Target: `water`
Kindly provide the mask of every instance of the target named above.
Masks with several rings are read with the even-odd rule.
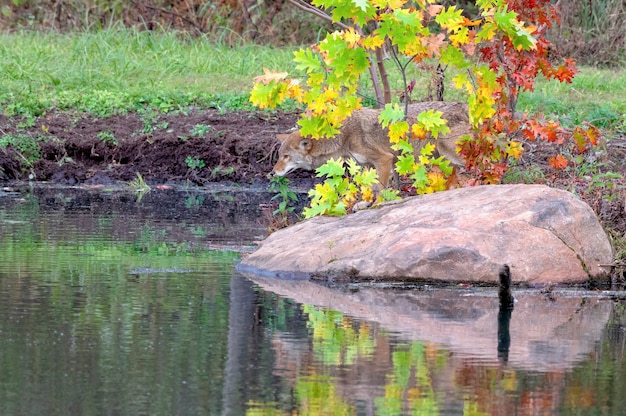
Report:
[[[484,415],[623,414],[626,407],[625,331],[626,309],[622,294],[557,290],[549,296],[533,291],[516,291],[517,304],[509,317],[499,313],[493,288],[392,290],[373,287],[326,288],[307,281],[279,281],[257,276],[244,277],[233,269],[241,255],[265,234],[259,204],[269,201],[268,194],[232,191],[152,191],[143,195],[99,190],[35,189],[27,192],[0,194],[0,415],[276,415],[291,414],[366,415]]]

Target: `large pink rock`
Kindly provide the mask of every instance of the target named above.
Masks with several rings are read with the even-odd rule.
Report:
[[[605,265],[613,262],[612,246],[590,207],[571,193],[539,185],[501,185],[465,188],[404,199],[396,203],[342,217],[317,217],[273,233],[251,254],[242,260],[239,268],[268,275],[316,274],[355,279],[380,279],[412,281],[425,279],[497,283],[499,268],[504,264],[510,265],[515,283],[524,282],[535,285],[551,283],[579,283],[594,279],[607,279],[609,270]]]

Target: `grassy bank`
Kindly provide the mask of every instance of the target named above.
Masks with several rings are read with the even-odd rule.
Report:
[[[263,66],[292,67],[290,51],[244,44],[236,49],[171,32],[162,33],[116,30],[93,33],[67,34],[24,32],[0,35],[0,106],[6,115],[38,115],[50,109],[85,111],[104,116],[114,113],[132,111],[147,105],[163,111],[170,111],[187,105],[241,107],[247,105],[247,92],[252,84],[252,78],[262,72]]]
[[[94,33],[68,34],[33,32],[0,33],[0,108],[5,115],[37,116],[51,109],[85,111],[101,116],[137,110],[147,106],[163,111],[171,111],[191,105],[237,109],[249,107],[247,100],[253,77],[262,73],[264,67],[291,72],[295,71],[292,49],[245,44],[235,48],[172,32],[161,33],[126,30],[110,30]],[[536,90],[521,97],[519,106],[524,110],[545,112],[560,117],[567,124],[578,124],[585,119],[591,121],[600,127],[624,131],[626,110],[626,70],[613,70],[584,67],[571,85],[539,80]],[[455,91],[450,87],[447,99],[455,99]],[[415,72],[414,77],[428,77],[428,73]]]

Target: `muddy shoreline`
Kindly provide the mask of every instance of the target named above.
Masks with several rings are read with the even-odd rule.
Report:
[[[221,186],[265,191],[270,183],[267,176],[276,160],[278,147],[276,133],[286,132],[295,127],[298,116],[296,112],[266,112],[254,111],[224,112],[217,109],[190,108],[165,114],[148,110],[103,118],[93,115],[68,112],[50,112],[40,118],[26,119],[0,115],[0,141],[0,183],[5,185],[34,182],[48,186],[70,186],[93,187],[127,186],[139,178],[152,186],[198,187]],[[525,143],[525,152],[521,160],[510,171],[508,183],[541,183],[575,193],[592,207],[613,239],[623,239],[626,226],[626,137],[613,134],[610,139],[601,143],[582,165],[558,172],[548,166],[547,158],[555,154],[555,145],[539,142]],[[288,175],[293,187],[303,192],[311,188],[317,180],[311,172],[293,172]],[[587,171],[583,172],[580,166],[586,166]]]

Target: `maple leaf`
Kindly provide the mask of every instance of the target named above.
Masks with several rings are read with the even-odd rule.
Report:
[[[400,108],[399,104],[395,103],[396,104],[386,104],[384,108],[379,115],[379,121],[383,128],[387,128],[388,125],[397,121],[403,120],[405,116],[403,109]]]
[[[365,49],[370,50],[374,50],[383,46],[384,44],[384,39],[381,37],[376,35],[372,35],[370,36],[364,37],[361,42],[362,45]]]
[[[598,141],[599,130],[595,126],[585,123],[585,127],[579,126],[575,128],[572,134],[575,143],[577,147],[577,151],[581,153],[587,150],[591,146],[597,145]]]
[[[430,186],[429,186],[434,192],[443,191],[447,190],[447,181],[445,177],[442,172],[429,172],[427,175],[429,180]]]
[[[566,65],[562,65],[557,68],[555,72],[555,76],[559,81],[564,82],[571,83],[576,73],[578,73],[578,70],[574,67]]]
[[[392,149],[403,154],[413,154],[413,149],[414,149],[412,144],[409,140],[402,138],[396,142],[391,145]]]
[[[363,11],[367,11],[368,5],[368,1],[366,0],[353,0],[354,4]]]
[[[453,83],[456,89],[461,89],[465,88],[467,90],[468,94],[473,94],[474,90],[474,87],[472,83],[469,79],[467,74],[465,73],[459,73],[459,74],[455,76],[452,80]]]
[[[416,169],[414,173],[409,176],[414,182],[414,186],[418,191],[418,193],[425,188],[429,183],[428,177],[428,173],[425,166],[421,165]],[[420,192],[423,193],[425,192]]]
[[[372,0],[372,5],[378,9],[379,10],[383,10],[388,8],[392,10],[399,8],[401,8],[408,1],[406,0]]]
[[[413,10],[407,9],[396,9],[393,14],[398,20],[400,22],[410,27],[418,27],[422,26],[423,13],[421,11],[414,9]]]
[[[388,134],[390,142],[394,143],[398,142],[401,138],[405,137],[409,130],[409,124],[405,121],[399,121],[389,125],[389,129]]]
[[[438,138],[440,135],[448,133],[450,129],[447,125],[447,120],[441,118],[443,112],[430,109],[432,110],[425,111],[419,114],[417,118],[419,124],[432,134],[433,137]]]
[[[363,167],[358,164],[358,170],[354,170],[351,174],[355,183],[359,185],[361,189],[368,188],[375,184],[379,183],[378,176],[376,169],[368,167]]]
[[[306,73],[310,73],[321,69],[321,65],[320,56],[312,51],[311,49],[301,49],[298,51],[294,52],[294,61],[297,65],[296,64],[296,69],[300,71],[305,71]]]
[[[408,56],[412,56],[415,62],[420,62],[424,59],[430,56],[429,51],[429,47],[427,43],[423,41],[420,37],[417,37],[411,41],[405,42],[401,47],[399,44],[399,51]]]
[[[396,162],[396,169],[399,174],[402,175],[408,174],[414,171],[415,159],[413,154],[401,154]]]
[[[354,28],[350,27],[343,34],[343,38],[348,45],[349,48],[354,48],[358,46],[361,39],[361,35],[354,30]]]
[[[548,164],[554,168],[558,170],[564,169],[567,167],[568,163],[567,159],[561,154],[560,154],[555,157],[552,157],[548,158]]]
[[[442,52],[440,60],[442,64],[455,66],[459,69],[465,69],[471,67],[471,63],[463,54],[460,50],[452,45],[448,44],[444,51]],[[463,74],[466,80],[468,75]],[[457,85],[456,88],[460,88]]]
[[[428,136],[428,131],[421,125],[417,123],[416,123],[411,126],[411,131],[414,138],[421,140],[425,140]]]
[[[497,32],[497,26],[495,23],[491,22],[485,22],[487,23],[483,24],[476,36],[479,41],[491,41],[495,36]]]
[[[363,201],[372,202],[374,198],[374,194],[372,189],[371,187],[367,187],[363,189],[361,193],[361,198]]]
[[[429,56],[436,57],[440,56],[443,49],[447,44],[445,38],[445,34],[441,33],[436,35],[432,34],[427,38],[423,38],[422,42],[426,44],[428,50]]]
[[[287,72],[273,72],[267,68],[263,68],[264,75],[259,75],[252,80],[256,83],[262,83],[267,85],[274,81],[281,81],[287,78],[288,74]]]
[[[466,27],[461,27],[458,31],[450,36],[450,40],[452,44],[456,46],[468,44],[470,41],[470,32],[468,28]]]
[[[330,158],[327,163],[323,165],[316,169],[317,176],[341,176],[345,175],[344,162],[342,158],[336,158],[338,159]]]
[[[524,151],[523,147],[521,143],[516,141],[509,141],[505,146],[505,150],[507,155],[515,159],[519,159]]]
[[[435,150],[436,148],[435,144],[431,143],[426,143],[420,150],[420,155],[423,156],[431,156]]]
[[[465,19],[462,15],[462,9],[457,9],[455,5],[452,6],[448,7],[445,11],[441,12],[436,16],[435,20],[442,28],[450,30],[455,31],[460,28],[463,24]]]
[[[428,5],[427,10],[428,14],[430,17],[434,17],[438,15],[444,8],[444,6],[437,4],[430,4],[432,5]]]

